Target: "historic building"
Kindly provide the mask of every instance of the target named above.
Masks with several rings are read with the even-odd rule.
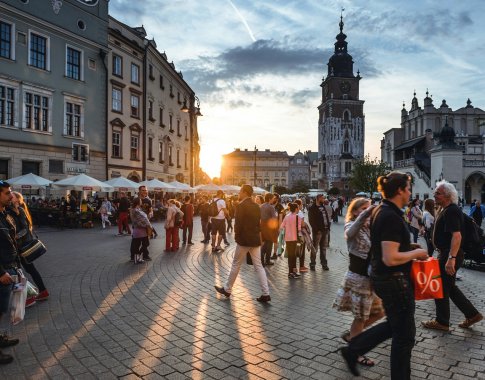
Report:
[[[293,156],[289,157],[288,189],[291,188],[300,183],[312,188],[318,188],[318,152],[305,151],[304,153],[299,151]]]
[[[270,151],[268,148],[263,151],[255,149],[256,150],[238,149],[223,156],[220,179],[225,184],[240,185],[246,183],[260,187],[269,188],[271,185],[288,187],[289,156],[286,151]]]
[[[355,161],[363,159],[364,155],[364,146],[365,126],[363,109],[364,101],[359,99],[359,83],[361,79],[359,71],[354,76],[352,56],[347,51],[346,35],[342,32],[344,24],[341,16],[340,24],[340,32],[336,37],[334,54],[329,58],[327,77],[321,82],[322,92],[322,101],[318,108],[319,112],[318,131],[319,177],[320,187],[326,189],[333,187],[339,188],[342,194],[350,194],[352,190],[349,185],[349,178]]]
[[[73,0],[55,1],[35,1],[1,0],[0,9],[0,179],[10,178],[31,172],[53,180],[62,178],[69,174],[86,173],[99,179],[106,180],[106,86],[107,78],[105,62],[108,51],[108,0],[86,2]]]
[[[167,54],[159,52],[155,41],[146,39],[146,30],[142,27],[130,27],[110,17],[109,41],[110,49],[110,110],[108,125],[109,144],[108,148],[109,176],[114,177],[122,175],[136,181],[156,178],[168,182],[176,180],[194,185],[199,166],[199,155],[200,149],[198,141],[197,118],[201,116],[199,101],[190,87],[183,79],[182,73],[176,71],[174,63],[167,60]]]
[[[423,106],[421,108],[415,93],[409,111],[403,106],[401,113],[401,127],[391,129],[385,132],[381,145],[381,160],[387,162],[394,169],[408,172],[413,178],[413,196],[418,196],[422,199],[430,197],[437,181],[446,179],[455,185],[460,196],[469,202],[474,199],[485,201],[485,110],[472,106],[472,102],[468,99],[465,106],[453,111],[444,99],[439,107],[435,107],[427,90]]]

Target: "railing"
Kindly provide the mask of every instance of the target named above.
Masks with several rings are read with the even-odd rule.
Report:
[[[485,167],[485,161],[483,160],[465,160],[464,158],[463,162],[463,166],[466,167]]]
[[[423,179],[428,186],[429,188],[431,185],[431,181],[429,176],[415,164],[414,167],[414,169],[416,173],[419,178]]]
[[[410,167],[414,165],[414,158],[409,158],[409,159],[397,161],[394,162],[394,168],[399,168]]]

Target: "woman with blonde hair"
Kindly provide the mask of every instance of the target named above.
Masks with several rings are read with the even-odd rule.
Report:
[[[184,215],[180,208],[180,204],[176,199],[171,199],[167,202],[169,206],[167,210],[166,218],[164,227],[166,231],[166,245],[165,252],[174,252],[178,250],[180,241],[179,234],[179,229],[183,220]]]
[[[19,250],[34,239],[32,218],[23,197],[21,193],[12,190],[12,204],[8,211],[15,221],[16,225],[16,242]],[[32,306],[37,301],[47,300],[49,296],[49,293],[44,284],[42,277],[33,263],[29,263],[19,254],[21,264],[27,273],[31,276],[33,281],[38,288],[39,294],[33,297],[29,297],[26,302],[26,307]]]
[[[354,317],[350,330],[342,335],[342,339],[348,342],[354,337],[358,335],[367,327],[384,316],[384,311],[380,298],[373,292],[368,274],[369,259],[368,254],[371,246],[370,235],[370,218],[373,207],[369,199],[365,198],[355,198],[350,204],[348,208],[345,221],[344,232],[349,252],[350,263],[341,286],[337,292],[333,307],[340,311],[351,311]],[[362,356],[357,359],[359,363],[366,366],[373,366],[374,362],[366,357]]]

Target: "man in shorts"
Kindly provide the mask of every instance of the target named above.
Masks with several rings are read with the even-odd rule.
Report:
[[[211,224],[212,246],[212,252],[218,252],[222,251],[221,244],[222,240],[225,235],[225,222],[226,208],[226,204],[223,198],[224,194],[222,190],[219,190],[213,200],[217,204],[218,214],[211,218]]]

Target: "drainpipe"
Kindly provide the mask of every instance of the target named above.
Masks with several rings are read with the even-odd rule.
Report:
[[[108,69],[107,64],[105,60],[107,56],[107,52],[101,49],[100,50],[99,55],[103,64],[105,72],[105,102],[104,113],[105,127],[105,151],[106,155],[105,166],[105,176],[106,180],[109,180],[108,175],[109,170],[108,167],[108,160],[109,154],[108,147],[109,145],[108,140],[109,136],[108,129],[108,106],[109,108],[108,101]]]
[[[143,139],[142,162],[142,176],[143,180],[146,180],[146,158],[147,160],[146,154],[147,132],[146,127],[147,129],[146,122],[146,107],[147,89],[146,91],[147,83],[147,53],[149,44],[148,40],[145,45],[143,60],[143,115],[142,119],[143,127],[143,134],[142,132]]]

